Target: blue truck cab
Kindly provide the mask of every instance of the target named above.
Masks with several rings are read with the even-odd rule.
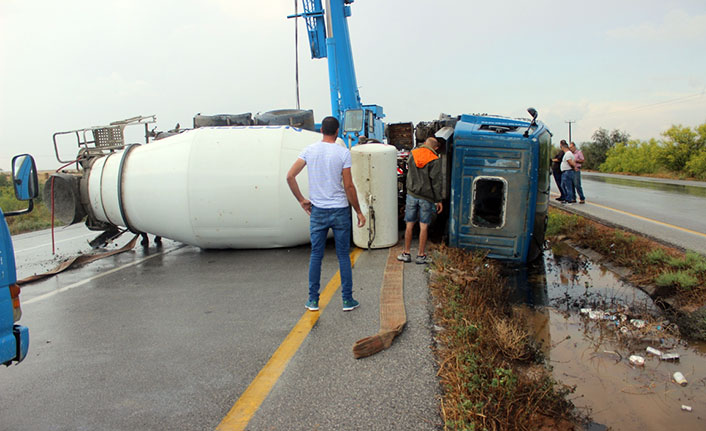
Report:
[[[36,167],[33,158],[29,155],[25,154],[14,157],[12,161],[12,180],[16,198],[21,201],[29,201],[28,209],[4,213],[0,208],[0,351],[0,363],[8,366],[14,362],[18,363],[26,357],[29,345],[29,328],[16,324],[22,315],[19,300],[20,289],[17,283],[14,252],[10,233],[5,218],[31,212],[33,208],[33,199],[37,197],[39,188]]]
[[[451,194],[449,228],[449,242],[452,247],[487,250],[489,257],[520,264],[531,261],[541,253],[546,225],[549,196],[551,134],[543,123],[536,121],[536,110],[530,107],[531,120],[516,119],[484,115],[462,115],[455,127],[451,179]]]

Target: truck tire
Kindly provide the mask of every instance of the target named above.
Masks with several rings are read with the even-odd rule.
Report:
[[[315,130],[313,110],[281,109],[283,110],[275,110],[255,115],[254,122],[257,125],[287,125],[307,130]]]
[[[220,126],[248,126],[253,124],[252,119],[252,113],[244,113],[235,115],[229,114],[205,115],[197,114],[193,119],[193,124],[194,128]]]

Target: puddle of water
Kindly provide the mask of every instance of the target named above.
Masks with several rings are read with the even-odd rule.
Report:
[[[644,181],[626,178],[619,178],[596,176],[586,176],[584,181],[593,181],[611,184],[628,186],[633,187],[646,188],[674,193],[686,194],[695,196],[706,197],[706,187],[693,186],[670,183],[665,183],[654,181]]]
[[[556,250],[558,255],[546,250],[543,262],[526,270],[515,270],[515,276],[509,278],[517,286],[515,300],[525,304],[514,307],[517,314],[524,317],[539,343],[557,380],[576,389],[570,397],[576,406],[590,414],[592,420],[613,430],[661,430],[669,429],[688,430],[706,429],[706,343],[688,344],[670,335],[669,326],[648,296],[638,289],[622,282],[612,273],[574,252]],[[627,321],[592,320],[578,310],[586,307],[611,311],[618,317],[620,309],[629,315]],[[647,346],[681,354],[679,362],[665,362],[644,352]],[[649,323],[644,329],[637,329],[630,324],[629,317],[644,317]],[[671,382],[674,371],[680,371],[689,382],[683,387]],[[641,367],[632,366],[628,359],[633,353],[644,357],[646,363]],[[682,411],[681,405],[692,406],[693,412]],[[625,325],[627,335],[618,329]]]

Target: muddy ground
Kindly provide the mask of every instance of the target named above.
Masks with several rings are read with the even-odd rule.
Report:
[[[522,316],[538,341],[556,380],[576,388],[569,397],[576,407],[589,415],[594,422],[588,429],[635,430],[662,430],[666,429],[695,430],[706,429],[706,343],[689,343],[680,338],[677,325],[668,320],[648,295],[635,287],[620,280],[618,276],[562,243],[545,252],[544,259],[528,269],[511,270],[508,275],[513,286],[516,315]],[[648,346],[662,353],[677,353],[680,359],[667,361],[645,351]],[[682,373],[687,382],[684,387],[674,382],[674,372]],[[634,355],[644,359],[644,365],[632,365],[630,358]]]

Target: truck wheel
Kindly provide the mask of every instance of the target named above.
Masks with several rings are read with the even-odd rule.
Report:
[[[313,131],[315,130],[314,121],[314,115],[312,110],[281,109],[283,110],[275,110],[255,115],[254,122],[257,125],[287,125],[299,128]]]
[[[193,119],[194,128],[220,126],[248,126],[252,124],[252,113],[245,113],[234,115],[229,114],[209,115],[205,115],[197,114]]]

